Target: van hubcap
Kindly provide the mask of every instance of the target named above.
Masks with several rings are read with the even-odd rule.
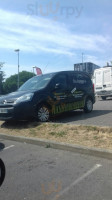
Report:
[[[43,122],[48,121],[49,117],[49,110],[45,107],[41,107],[38,111],[38,119]]]

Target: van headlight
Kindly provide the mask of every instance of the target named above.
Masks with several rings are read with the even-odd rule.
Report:
[[[30,101],[32,98],[34,94],[33,93],[30,93],[26,94],[16,99],[14,103],[15,104],[27,101]]]

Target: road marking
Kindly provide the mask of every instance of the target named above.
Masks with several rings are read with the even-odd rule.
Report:
[[[16,145],[13,145],[9,146],[3,149],[4,150],[10,149],[11,148],[15,146]]]
[[[92,168],[88,171],[82,175],[82,176],[77,179],[71,184],[69,184],[71,185],[67,187],[58,194],[55,196],[56,197],[52,199],[54,200],[58,200],[58,198],[60,198],[63,194],[67,192],[73,187],[79,183],[84,179],[87,177],[99,168],[103,166],[100,164],[95,164],[97,165],[93,166],[93,168]]]

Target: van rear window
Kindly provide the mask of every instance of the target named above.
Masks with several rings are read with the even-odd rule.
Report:
[[[76,85],[82,85],[86,86],[90,84],[91,84],[91,79],[87,76],[84,74],[74,74],[72,77],[72,84],[74,85],[78,84]]]

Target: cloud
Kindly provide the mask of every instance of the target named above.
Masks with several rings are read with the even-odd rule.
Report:
[[[20,48],[22,51],[34,53],[43,52],[48,53],[61,54],[71,56],[73,56],[75,51],[81,49],[92,51],[102,52],[103,48],[104,49],[108,47],[106,46],[110,44],[110,40],[109,38],[102,35],[82,34],[76,34],[69,30],[69,28],[62,23],[53,21],[54,20],[49,19],[45,19],[41,17],[36,17],[7,11],[3,10],[0,10],[0,48],[3,49],[13,49]]]

